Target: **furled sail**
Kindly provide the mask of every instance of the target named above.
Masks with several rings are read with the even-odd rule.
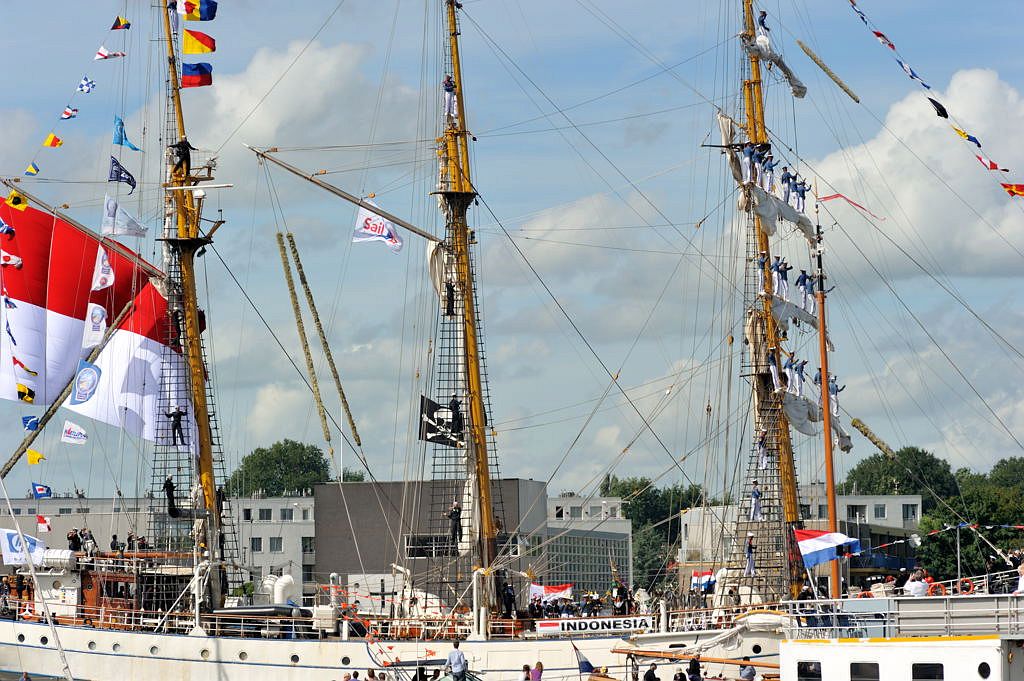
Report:
[[[738,155],[732,146],[735,141],[735,133],[737,125],[733,119],[721,112],[717,112],[717,118],[721,135],[721,144],[726,155],[729,168],[736,182],[741,184],[743,180],[742,170]]]
[[[5,332],[0,343],[0,398],[49,406],[74,376],[77,383],[64,406],[72,411],[125,429],[129,433],[155,441],[159,399],[166,362],[181,361],[179,353],[168,352],[167,301],[161,290],[163,274],[128,248],[32,207],[17,210],[2,204],[0,216],[14,231],[3,241],[3,251],[19,258],[19,265],[0,267],[4,303],[0,315]],[[127,307],[128,311],[89,370],[82,372],[80,362],[98,343],[108,325]],[[171,404],[189,405],[188,394],[168,396]]]
[[[821,432],[816,424],[822,421],[823,417],[821,407],[817,402],[806,397],[798,396],[788,391],[783,394],[782,404],[789,422],[800,433],[810,436],[816,436]],[[833,433],[833,440],[840,450],[848,453],[852,448],[852,439],[842,426],[838,417],[834,415],[830,421]]]
[[[807,88],[796,76],[780,55],[773,51],[769,37],[762,32],[753,40],[748,36],[741,36],[743,47],[745,51],[771,63],[783,74],[790,86],[792,95],[797,98],[803,98],[806,94]]]
[[[808,217],[774,195],[755,185],[747,183],[742,185],[742,192],[738,198],[738,207],[742,212],[751,209],[762,219],[762,227],[769,236],[774,236],[776,229],[776,222],[780,219],[786,220],[798,228],[812,246],[816,241],[815,227]]]
[[[788,332],[789,328],[789,321],[794,318],[801,323],[818,330],[818,321],[817,317],[792,302],[783,299],[777,296],[772,296],[772,311],[777,323],[778,327]],[[826,338],[827,347],[830,352],[834,352],[835,350],[830,338]]]

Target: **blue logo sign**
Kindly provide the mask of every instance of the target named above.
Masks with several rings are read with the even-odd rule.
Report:
[[[76,405],[84,403],[91,399],[97,390],[102,372],[97,366],[84,360],[80,360],[75,378],[70,401],[70,405]]]

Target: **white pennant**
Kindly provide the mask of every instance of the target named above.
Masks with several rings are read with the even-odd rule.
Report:
[[[115,274],[103,246],[98,247],[91,289],[93,291],[100,291],[114,284],[115,278]]]

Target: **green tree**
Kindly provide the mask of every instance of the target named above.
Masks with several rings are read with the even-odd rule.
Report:
[[[279,495],[286,491],[301,490],[331,480],[329,463],[323,451],[317,446],[286,439],[265,448],[257,448],[244,458],[228,479],[227,488],[230,494],[243,497],[259,490],[270,496]]]
[[[905,447],[896,452],[895,460],[878,453],[864,459],[851,469],[839,490],[840,494],[892,494],[898,493],[905,494],[918,494],[922,496],[922,512],[927,512],[938,506],[938,499],[944,499],[958,495],[957,481],[947,461],[917,447]]]

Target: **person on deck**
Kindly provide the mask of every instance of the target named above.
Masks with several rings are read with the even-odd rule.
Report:
[[[765,293],[765,288],[764,283],[765,279],[764,272],[765,266],[769,259],[767,251],[761,251],[755,261],[757,266],[758,274],[759,290],[758,292],[760,296]]]
[[[819,367],[816,371],[813,381],[814,385],[820,388],[822,384],[822,377],[821,368]]]
[[[774,169],[778,166],[779,161],[775,160],[770,152],[766,156],[762,164],[761,183],[761,188],[767,192],[772,192],[774,183]]]
[[[788,272],[795,268],[783,259],[779,265],[778,269],[779,287],[774,293],[788,302],[789,285],[788,282]]]
[[[183,446],[185,443],[185,439],[182,427],[182,418],[186,412],[179,404],[172,411],[165,414],[171,420],[172,442],[172,446],[177,446],[179,437]]]
[[[689,681],[701,681],[702,677],[701,675],[700,656],[698,652],[689,660],[687,671]]]
[[[743,183],[747,183],[751,182],[753,169],[752,169],[754,150],[755,152],[754,145],[750,142],[746,142],[741,149],[741,164]]]
[[[652,663],[649,668],[645,673],[643,677],[644,681],[660,681],[659,677],[656,675],[655,671],[657,668],[656,664]]]
[[[66,537],[68,541],[68,549],[74,552],[78,552],[82,550],[83,542],[80,534],[77,528],[72,528],[72,530],[67,533]]]
[[[760,186],[763,173],[763,165],[766,155],[765,146],[760,144],[754,146],[752,157],[752,169],[753,173],[751,178],[754,184]]]
[[[802,360],[801,362],[797,363],[794,369],[794,379],[791,385],[791,389],[794,395],[803,398],[803,386],[805,378],[805,370],[808,360]]]
[[[461,440],[464,428],[464,418],[461,409],[461,404],[457,395],[453,394],[448,406],[451,413],[450,422],[450,428],[452,436],[457,440]]]
[[[816,282],[814,276],[809,276],[806,284],[807,292],[807,300],[805,309],[808,313],[813,315],[816,314],[816,305],[815,290]]]
[[[756,548],[753,542],[754,537],[754,533],[748,533],[745,549],[746,563],[744,571],[744,576],[754,576],[756,573],[754,558],[754,553]],[[739,605],[739,598],[737,594],[736,601],[737,599],[736,605]]]
[[[800,308],[806,311],[807,309],[807,300],[808,298],[807,285],[809,277],[805,269],[801,269],[799,274],[796,279],[795,283],[801,295]]]
[[[830,403],[832,413],[835,417],[839,415],[839,407],[838,394],[846,388],[845,384],[841,387],[838,386],[836,376],[832,374],[828,381],[828,390],[830,398]]]
[[[754,480],[752,484],[751,497],[751,502],[750,521],[757,522],[763,521],[763,517],[761,503],[762,493],[759,487],[758,481]]]
[[[759,468],[763,470],[767,469],[769,461],[769,453],[767,447],[767,440],[768,432],[766,429],[762,429],[758,434],[756,441],[757,453],[758,451]]]
[[[794,185],[794,190],[796,193],[796,210],[800,212],[804,212],[805,206],[805,199],[806,193],[810,186],[804,181],[802,180]]]
[[[450,520],[450,535],[451,541],[456,547],[461,543],[463,535],[461,521],[462,510],[458,500],[454,500],[450,509],[444,516]]]
[[[773,287],[773,292],[775,295],[779,295],[781,284],[780,266],[782,265],[781,256],[776,255],[770,266],[770,271],[772,275]]]
[[[442,85],[444,97],[444,115],[448,118],[450,122],[453,122],[457,114],[457,108],[455,92],[455,84],[450,74],[446,75],[443,80]]]
[[[795,353],[788,353],[782,350],[782,354],[786,355],[786,360],[783,365],[783,370],[787,378],[787,386],[789,391],[793,392],[796,381],[795,372],[796,366],[798,363],[795,359]]]
[[[503,615],[506,619],[510,619],[513,617],[515,610],[515,601],[516,597],[514,588],[510,581],[506,581],[501,594],[503,607],[504,611]]]
[[[782,199],[785,203],[789,203],[791,189],[791,185],[794,175],[789,171],[788,166],[783,166],[780,176],[780,188],[782,191]]]
[[[739,678],[743,681],[753,681],[756,676],[756,669],[751,665],[749,656],[744,656],[742,659],[745,664],[740,666],[739,671]]]
[[[453,283],[449,281],[444,282],[445,292],[445,303],[446,307],[445,316],[451,317],[455,316],[455,287]]]
[[[454,681],[465,681],[468,666],[465,656],[459,649],[459,640],[453,641],[453,650],[448,654],[446,665],[450,671]]]
[[[761,10],[758,15],[757,22],[758,26],[766,32],[770,32],[770,28],[766,26],[767,11]]]

